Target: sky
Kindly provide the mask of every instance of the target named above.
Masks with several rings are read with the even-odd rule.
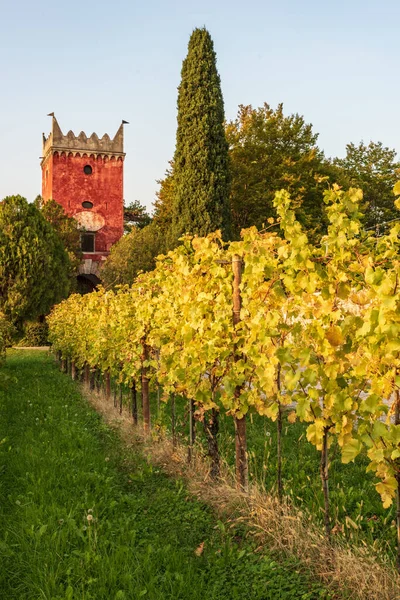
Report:
[[[63,132],[69,131],[114,135],[123,119],[130,122],[125,128],[125,153],[124,197],[127,203],[137,199],[151,209],[158,188],[157,180],[162,178],[175,149],[177,89],[190,35],[194,28],[206,26],[213,38],[224,98],[226,119],[235,118],[239,104],[259,106],[266,102],[275,107],[283,101],[285,114],[301,113],[319,135],[319,144],[327,156],[344,156],[347,142],[378,141],[400,152],[400,75],[399,0],[196,0],[94,0],[59,2],[36,0],[0,0],[0,198],[17,193],[32,201],[41,191],[42,132],[49,134],[51,121],[47,114],[54,111]]]

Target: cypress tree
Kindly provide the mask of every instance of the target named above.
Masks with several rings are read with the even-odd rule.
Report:
[[[225,136],[224,123],[224,107],[219,76],[216,65],[216,56],[210,34],[206,29],[194,29],[189,42],[187,58],[183,61],[180,85],[178,89],[178,122],[175,154],[174,159],[174,202],[172,220],[172,243],[176,243],[179,236],[185,233],[197,234],[203,236],[218,229],[222,230],[224,238],[228,239],[230,235],[229,174],[228,144]]]

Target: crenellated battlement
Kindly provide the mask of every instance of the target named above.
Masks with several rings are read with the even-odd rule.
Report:
[[[125,156],[123,149],[123,130],[124,120],[121,124],[113,139],[106,133],[100,138],[93,132],[89,138],[82,130],[77,137],[71,130],[64,136],[55,116],[51,113],[52,119],[52,129],[50,133],[47,137],[43,133],[43,161],[50,153],[59,152],[85,153],[89,154],[115,156]]]

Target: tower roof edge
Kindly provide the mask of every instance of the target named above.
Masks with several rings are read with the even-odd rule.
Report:
[[[43,157],[47,154],[51,148],[57,148],[57,150],[74,151],[80,151],[113,154],[111,153],[124,154],[123,143],[123,122],[112,140],[106,132],[100,139],[94,132],[89,138],[82,130],[77,137],[71,130],[65,136],[63,133],[53,112],[49,114],[52,116],[52,128],[50,133],[47,138],[43,134]]]

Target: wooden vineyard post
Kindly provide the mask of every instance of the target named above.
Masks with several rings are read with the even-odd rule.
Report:
[[[172,440],[173,448],[175,449],[177,445],[176,430],[176,411],[175,398],[175,394],[172,394],[171,399],[171,420]]]
[[[95,384],[96,370],[94,369],[90,369],[90,378],[89,376],[90,384],[90,389],[92,392],[95,388]]]
[[[84,370],[84,382],[86,386],[89,386],[90,374],[90,367],[88,363],[85,363]]]
[[[235,417],[235,444],[236,458],[235,462],[237,487],[243,491],[248,492],[248,471],[247,448],[246,420],[245,416],[240,419]]]
[[[119,387],[119,414],[122,415],[123,409],[123,391],[122,384],[120,384]]]
[[[96,368],[96,389],[98,393],[100,393],[102,386],[102,374],[100,369],[98,368]]]
[[[218,412],[214,407],[210,413],[205,413],[203,424],[207,440],[208,448],[208,454],[211,459],[211,463],[210,476],[212,480],[217,480],[220,475],[220,459],[218,443],[219,421]]]
[[[160,386],[158,382],[157,385],[157,418],[160,418],[161,403],[160,400]]]
[[[142,396],[143,418],[143,424],[145,432],[148,433],[150,429],[150,414],[149,391],[149,379],[148,375],[149,369],[148,365],[146,364],[149,359],[149,347],[146,342],[145,337],[142,340],[142,382]]]
[[[396,494],[396,499],[397,503],[396,510],[397,540],[396,566],[399,573],[400,573],[400,471],[397,471],[396,474],[397,487]],[[395,393],[395,412],[394,419],[395,425],[400,425],[400,391],[396,386]],[[398,376],[398,369],[396,369],[396,376]]]
[[[193,451],[195,440],[196,435],[195,426],[195,419],[194,415],[195,409],[195,404],[192,398],[189,401],[189,435],[188,458],[188,463],[192,462],[193,456]]]
[[[133,422],[135,426],[138,424],[137,400],[136,384],[135,380],[133,380],[132,383],[131,393],[132,407],[132,414]]]
[[[247,447],[246,424],[246,415],[240,418],[234,417],[235,425],[236,475],[236,480],[238,488],[246,492],[248,491],[248,470]],[[240,323],[241,300],[240,287],[242,275],[242,260],[240,256],[235,254],[232,258],[233,282],[233,324],[235,328]],[[239,398],[241,393],[241,386],[237,385],[234,392],[235,398]],[[238,361],[241,357],[235,350],[235,360]]]
[[[105,390],[106,400],[109,401],[111,396],[111,384],[110,371],[108,368],[105,374]]]
[[[282,407],[279,399],[278,407],[277,428],[277,476],[278,498],[280,503],[282,503],[283,497],[282,467],[282,413]],[[278,391],[280,395],[281,389],[281,366],[279,362],[277,369],[277,377],[276,379]]]
[[[61,371],[65,373],[67,371],[66,360],[67,359],[62,358],[61,361]]]
[[[332,539],[331,538],[330,507],[329,498],[329,487],[328,483],[329,477],[328,448],[329,427],[325,426],[323,430],[323,439],[321,455],[320,468],[320,475],[323,489],[324,503],[324,523],[325,533],[328,540]]]
[[[73,360],[71,360],[71,376],[72,380],[76,380],[77,377],[76,372],[76,368],[75,361]]]
[[[160,418],[161,408],[161,387],[159,382],[157,380],[157,416],[158,420]],[[157,371],[159,370],[160,362],[159,364],[160,356],[160,350],[158,349],[156,350],[155,351],[155,356],[158,364]]]
[[[283,500],[283,492],[282,469],[282,424],[283,426],[282,417],[282,407],[280,401],[278,405],[277,430],[277,477],[278,499],[281,504]]]

